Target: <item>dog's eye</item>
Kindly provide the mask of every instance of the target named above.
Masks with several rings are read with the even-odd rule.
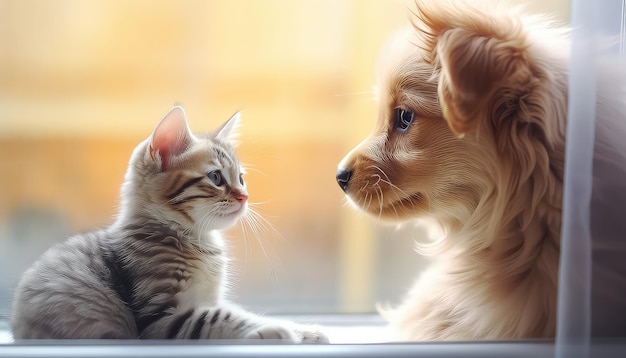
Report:
[[[414,113],[412,111],[399,108],[395,112],[395,127],[398,131],[403,132],[407,130],[413,121],[414,117]]]

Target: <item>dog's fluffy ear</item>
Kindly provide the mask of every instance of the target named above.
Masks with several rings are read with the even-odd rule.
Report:
[[[420,45],[427,55],[426,60],[440,67],[438,88],[438,92],[443,114],[452,131],[460,135],[476,130],[486,118],[491,118],[499,106],[515,98],[506,98],[513,94],[507,94],[506,88],[520,88],[529,77],[530,73],[525,50],[525,39],[520,22],[510,16],[496,17],[459,2],[451,3],[444,1],[417,1],[417,9],[413,23],[421,40]]]

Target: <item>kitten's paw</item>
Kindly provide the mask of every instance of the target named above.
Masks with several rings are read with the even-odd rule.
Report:
[[[321,329],[321,327],[310,325],[296,325],[295,328],[296,333],[300,339],[300,343],[318,343],[322,344],[325,343],[329,343],[329,340],[327,336]]]
[[[298,336],[296,332],[284,326],[277,324],[265,324],[248,332],[245,336],[246,339],[267,339],[280,340],[297,343],[301,341]]]
[[[310,326],[290,324],[270,323],[272,324],[266,324],[252,330],[246,334],[245,338],[250,339],[268,339],[279,340],[292,343],[328,343],[329,341],[327,336],[316,326]]]

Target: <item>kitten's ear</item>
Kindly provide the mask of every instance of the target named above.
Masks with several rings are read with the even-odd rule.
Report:
[[[238,144],[237,138],[239,137],[238,129],[240,125],[240,112],[237,112],[229,119],[217,129],[214,132],[214,136],[219,139],[229,142],[234,145]]]
[[[160,121],[155,128],[151,136],[149,149],[152,160],[156,161],[160,158],[162,171],[166,171],[169,166],[171,158],[184,152],[189,146],[193,140],[192,135],[188,126],[185,113],[182,107],[176,105]]]

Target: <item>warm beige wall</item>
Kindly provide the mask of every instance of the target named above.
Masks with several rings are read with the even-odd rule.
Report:
[[[356,62],[371,64],[382,39],[394,25],[388,20],[395,8],[402,24],[404,19],[398,1],[287,1],[275,0],[253,1],[25,1],[2,1],[0,11],[0,21],[4,30],[0,42],[0,87],[1,129],[4,135],[79,135],[144,136],[155,121],[174,101],[186,105],[194,127],[207,129],[239,109],[244,109],[244,132],[278,137],[309,136],[312,132],[329,135],[346,102],[342,94],[370,89],[372,69],[354,74]],[[365,88],[353,80],[361,79],[368,84]]]
[[[6,0],[0,3],[0,127],[1,135],[79,135],[144,136],[154,121],[175,101],[186,105],[196,127],[207,128],[239,109],[245,109],[246,133],[281,137],[317,134],[334,136],[338,133],[335,123],[344,114],[343,109],[356,99],[342,94],[371,90],[373,65],[378,48],[387,34],[407,23],[403,1],[313,0],[152,1]],[[556,12],[558,19],[569,19],[569,0],[529,1],[530,10]]]

